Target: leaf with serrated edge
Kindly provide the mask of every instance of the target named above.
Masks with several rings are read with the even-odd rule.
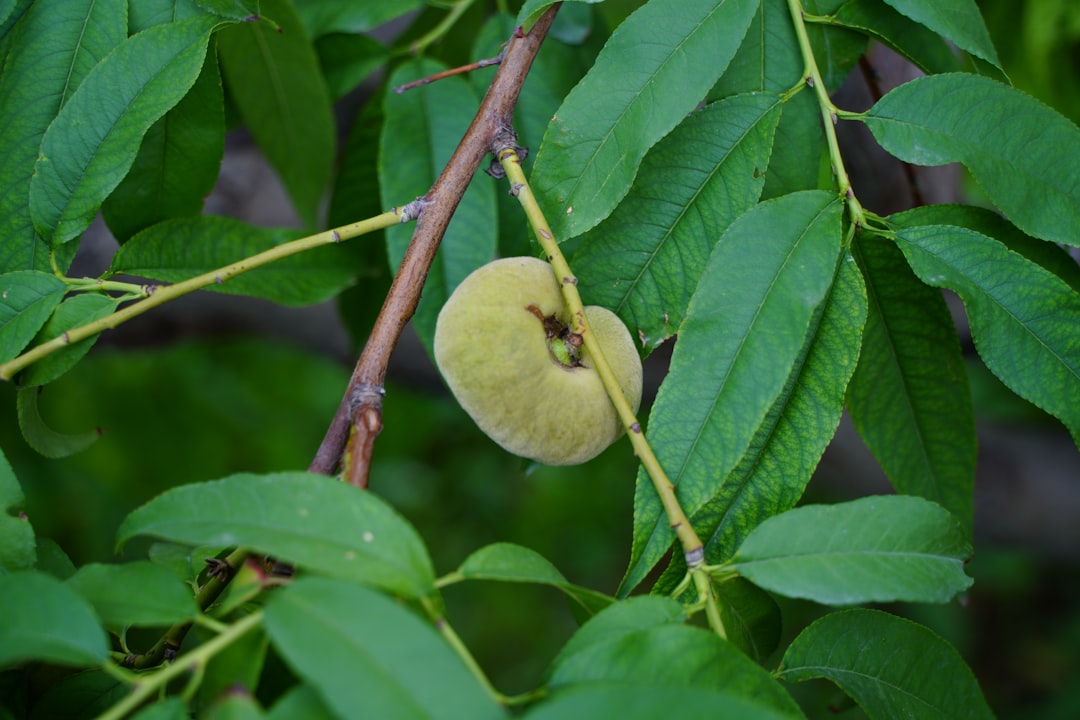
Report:
[[[963,564],[972,552],[964,530],[949,513],[936,504],[914,496],[873,496],[834,505],[813,505],[797,508],[766,520],[749,535],[732,560],[730,567],[760,587],[788,597],[803,598],[830,605],[896,601],[945,602],[970,586],[972,579],[964,573]]]
[[[780,114],[780,98],[766,94],[743,94],[719,101],[690,116],[647,154],[630,193],[609,218],[587,234],[571,263],[580,279],[580,290],[586,303],[604,305],[617,313],[642,345],[642,352],[649,352],[679,330],[688,303],[719,235],[737,218],[756,203],[762,189],[772,146],[772,139]]]
[[[64,102],[75,90],[92,67],[127,36],[127,3],[121,0],[35,0],[21,17],[0,75],[0,103],[4,119],[0,126],[0,225],[0,272],[33,269],[52,272],[47,243],[35,233],[27,199],[33,171],[42,137]],[[64,269],[70,261],[70,255],[65,255]]]
[[[650,414],[648,435],[685,511],[690,517],[721,490],[722,483],[746,451],[755,432],[781,392],[801,351],[812,317],[831,285],[840,251],[841,206],[833,193],[807,190],[760,204],[735,221],[719,240],[689,306],[671,362],[671,367]],[[645,470],[638,472],[631,564],[619,592],[625,593],[638,584],[666,552],[674,537]]]
[[[140,141],[147,129],[184,96],[201,70],[211,30],[222,20],[206,16],[152,27],[127,39],[91,70],[45,133],[30,187],[30,209],[36,231],[55,246],[77,237],[87,227],[110,192],[118,185],[135,160]]]
[[[775,675],[778,679],[796,682],[819,678],[831,679],[875,720],[902,720],[908,718],[952,718],[960,716],[974,720],[991,720],[993,716],[971,671],[957,651],[933,631],[915,623],[877,610],[852,609],[828,614],[807,627],[791,642]]]
[[[545,134],[532,175],[533,189],[547,213],[554,236],[561,241],[577,236],[605,218],[625,195],[647,150],[681,121],[702,99],[730,61],[751,21],[756,3],[749,0],[654,0],[633,13],[614,31],[591,70],[565,99]]]
[[[983,234],[953,226],[921,226],[900,230],[895,236],[910,265],[923,282],[955,291],[965,303],[976,348],[989,369],[1016,393],[1062,420],[1078,444],[1080,439],[1080,363],[1080,295],[1055,275]]]
[[[852,248],[866,279],[870,307],[858,367],[847,391],[847,407],[856,428],[898,492],[917,495],[939,503],[955,515],[971,531],[976,451],[975,423],[964,363],[953,320],[940,292],[921,283],[908,268],[900,251],[880,238],[860,237]]]
[[[861,118],[885,150],[911,164],[936,166],[959,161],[966,166],[991,200],[1016,226],[1037,238],[1080,246],[1080,177],[1063,158],[1080,156],[1080,128],[1032,97],[991,79],[967,74],[945,74],[921,78],[902,85],[885,95]]]

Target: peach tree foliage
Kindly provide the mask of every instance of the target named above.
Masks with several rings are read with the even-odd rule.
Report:
[[[860,605],[885,601],[950,603],[972,583],[962,564],[972,554],[973,414],[958,336],[940,289],[960,297],[980,359],[1006,386],[1080,435],[1080,272],[1065,247],[1080,244],[1080,129],[1009,84],[974,0],[651,0],[635,3],[568,2],[559,12],[521,90],[513,120],[532,191],[575,274],[582,301],[613,310],[629,328],[643,357],[675,341],[670,368],[640,425],[702,546],[689,569],[645,466],[638,472],[626,574],[614,595],[572,582],[534,550],[504,542],[477,548],[455,567],[434,568],[424,539],[377,490],[360,491],[331,477],[297,470],[238,475],[173,488],[131,513],[116,529],[117,548],[138,537],[157,540],[148,559],[65,569],[22,511],[26,484],[0,455],[0,664],[9,687],[43,668],[54,668],[44,693],[73,717],[472,717],[653,717],[676,710],[722,717],[803,717],[787,688],[806,679],[830,679],[871,717],[992,716],[975,677],[950,643],[918,623]],[[552,9],[552,2],[213,0],[9,0],[0,3],[0,374],[18,387],[17,412],[26,443],[52,458],[79,452],[95,436],[56,433],[37,412],[37,392],[79,363],[109,321],[155,296],[131,275],[170,287],[199,278],[200,287],[300,306],[347,295],[361,321],[371,324],[414,231],[398,214],[381,223],[377,241],[350,240],[346,226],[423,196],[449,162],[487,90],[492,70],[456,75],[397,93],[395,87],[495,55]],[[492,687],[445,613],[442,588],[481,580],[551,586],[564,593],[580,621],[532,692],[508,697]],[[439,308],[464,276],[497,256],[540,254],[507,184],[479,173],[463,191],[430,269],[412,322],[429,350]],[[991,206],[924,206],[882,217],[862,206],[835,137],[837,123],[861,123],[896,161],[927,166],[962,163]],[[220,168],[226,127],[244,124],[283,183],[303,229],[267,228],[201,212]],[[897,492],[831,505],[796,506],[845,408]],[[886,45],[924,72],[861,111],[836,107],[829,98],[873,41]],[[99,213],[121,246],[100,279],[66,275],[83,233]],[[842,608],[805,627],[781,648],[779,595]],[[380,79],[339,146],[334,105],[378,69]],[[283,660],[289,682],[268,700],[252,695],[269,652]],[[250,271],[235,264],[312,236],[329,240]],[[369,32],[394,19],[405,33],[390,44]],[[141,628],[161,629],[145,647],[127,638]],[[263,556],[287,562],[297,574],[275,574]],[[0,699],[12,718],[29,709]]]

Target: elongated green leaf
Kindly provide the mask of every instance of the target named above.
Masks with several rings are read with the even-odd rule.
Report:
[[[982,234],[967,229],[948,226],[926,226],[903,229],[897,233],[898,242],[912,268],[923,282],[955,291],[965,303],[976,348],[988,367],[1013,391],[1063,421],[1076,441],[1080,439],[1080,354],[1080,295],[1055,275]]]
[[[124,177],[136,157],[139,144],[147,129],[186,94],[201,70],[210,32],[221,20],[208,16],[152,27],[129,38],[95,66],[62,109],[44,135],[30,188],[30,209],[36,231],[56,246],[77,237],[90,223],[103,201]]]
[[[214,187],[220,169],[224,148],[224,103],[216,53],[210,52],[206,56],[202,70],[188,94],[147,131],[130,171],[105,202],[102,211],[110,230],[116,239],[122,243],[139,231],[155,223],[168,218],[196,215],[202,210],[204,199]]]
[[[126,273],[168,282],[177,282],[211,272],[301,236],[300,231],[256,227],[235,219],[218,216],[197,216],[164,221],[148,228],[133,238],[114,256],[110,270],[116,273]],[[265,298],[284,305],[298,306],[322,302],[334,296],[354,281],[356,272],[349,261],[350,255],[344,246],[332,245],[305,251],[235,277],[225,282],[208,286],[206,290]]]
[[[960,60],[947,43],[939,34],[901,14],[880,0],[848,0],[837,11],[833,19],[836,23],[870,34],[901,54],[928,74],[960,71]]]
[[[27,518],[19,514],[24,502],[24,495],[12,468],[0,449],[0,574],[28,568],[36,563],[35,538],[33,529]]]
[[[948,512],[932,502],[914,496],[874,496],[836,505],[814,505],[797,508],[764,521],[747,538],[734,557],[732,568],[758,586],[784,596],[810,599],[820,603],[838,605],[880,601],[946,602],[973,582],[963,571],[963,564],[972,552],[964,530]]]
[[[960,161],[968,168],[996,206],[1019,228],[1038,238],[1080,246],[1080,182],[1062,158],[1080,155],[1080,129],[1051,109],[1019,91],[988,78],[964,74],[946,74],[922,78],[904,84],[887,94],[862,118],[883,148],[902,160],[921,165],[939,165]]]
[[[0,128],[0,207],[0,272],[34,269],[50,271],[49,244],[36,236],[28,202],[30,184],[42,137],[64,103],[72,94],[92,67],[127,36],[127,3],[120,0],[37,0],[27,9],[10,35],[10,49],[0,75],[0,104],[4,119]],[[71,253],[66,253],[63,268],[70,262]]]
[[[1004,244],[1008,249],[1020,254],[1054,273],[1080,293],[1080,266],[1064,247],[1034,238],[1024,233],[999,214],[989,209],[970,205],[940,204],[919,207],[889,216],[888,221],[892,226],[911,227],[931,225],[949,225],[966,228],[990,237]]]
[[[728,560],[748,534],[763,520],[793,507],[801,496],[840,421],[846,385],[856,366],[860,337],[866,312],[866,291],[854,264],[848,256],[840,263],[835,281],[820,311],[812,320],[805,347],[794,365],[784,389],[756,432],[739,464],[724,481],[719,492],[690,520],[704,541],[707,561],[716,564]],[[680,580],[686,566],[677,556],[665,576],[671,587]]]
[[[109,315],[114,312],[118,304],[116,299],[103,294],[87,293],[73,296],[65,300],[54,310],[53,314],[41,329],[33,344],[36,345],[60,336],[72,329]],[[97,340],[97,336],[93,336],[51,354],[32,365],[18,376],[19,384],[25,386],[39,386],[51,382],[65,373],[87,354]]]
[[[119,627],[127,625],[142,626],[167,625],[193,617],[199,612],[190,589],[167,569],[146,561],[113,565],[91,564],[81,567],[66,583],[93,606],[98,616],[107,624]]]
[[[578,604],[589,616],[613,603],[613,599],[600,593],[570,583],[555,566],[542,556],[529,548],[508,543],[495,543],[473,552],[456,571],[465,579],[474,579],[543,584],[558,588],[571,600]]]
[[[101,434],[99,429],[79,433],[69,434],[56,431],[45,422],[40,413],[37,402],[41,387],[23,387],[18,390],[16,402],[18,420],[20,429],[27,444],[43,456],[56,459],[69,456],[82,451],[94,443]]]
[[[781,393],[804,346],[811,319],[831,286],[840,250],[840,203],[827,192],[809,191],[762,203],[735,221],[720,239],[688,308],[671,363],[671,368],[650,414],[648,435],[685,511],[690,517],[712,499],[745,453],[760,424]],[[666,552],[674,536],[644,469],[638,474],[631,564],[620,590],[624,594],[637,585]]]
[[[195,0],[196,5],[208,12],[213,13],[225,18],[238,21],[253,21],[259,18],[258,12],[260,5],[260,0]]]
[[[658,626],[684,623],[688,618],[686,610],[679,602],[668,597],[656,595],[641,595],[631,597],[614,604],[586,622],[571,636],[552,663],[551,669],[555,669],[568,662],[575,656],[586,651],[591,647],[616,641],[622,637]]]
[[[892,245],[877,238],[860,238],[854,249],[867,283],[869,312],[857,370],[848,389],[847,406],[855,426],[898,492],[926,497],[949,510],[971,531],[976,448],[974,415],[963,360],[953,320],[939,291],[924,286],[909,270],[900,252]]]
[[[780,116],[780,98],[765,94],[743,94],[718,102],[689,117],[647,154],[630,193],[609,218],[586,236],[572,263],[581,280],[580,289],[585,302],[607,306],[620,315],[647,353],[678,331],[692,294],[720,235],[735,219],[755,204],[763,187],[775,128]]]
[[[54,275],[37,271],[25,270],[0,275],[0,361],[7,361],[17,356],[27,345],[46,322],[56,306],[61,302],[67,288],[62,280]]]
[[[505,712],[487,695],[456,654],[430,626],[393,599],[364,587],[331,579],[303,578],[275,595],[267,605],[265,623],[269,637],[285,662],[320,694],[325,703],[341,717],[446,718],[505,718]]]
[[[987,29],[975,0],[954,0],[945,3],[934,0],[884,0],[901,13],[926,26],[931,30],[952,42],[958,47],[993,64],[1000,69],[1001,65]]]
[[[288,472],[263,475],[239,474],[215,481],[180,487],[164,493],[127,516],[117,533],[118,546],[141,534],[193,545],[245,546],[312,571],[378,586],[408,596],[426,595],[432,590],[433,570],[425,549],[414,529],[373,493],[360,491],[325,476],[299,472]]]
[[[480,101],[471,85],[461,78],[448,78],[435,83],[419,87],[402,94],[388,93],[384,101],[385,121],[382,128],[378,166],[383,207],[400,206],[426,193],[447,163],[476,111]],[[437,315],[447,297],[470,272],[491,260],[495,253],[497,218],[494,181],[481,173],[466,191],[446,231],[426,282],[423,294],[413,321],[422,341],[430,349]],[[390,76],[389,85],[396,86],[446,69],[444,65],[431,60],[416,60],[402,65]],[[390,267],[395,272],[403,257],[414,229],[414,225],[401,225],[386,230]]]
[[[634,13],[615,30],[590,71],[565,100],[548,128],[534,167],[532,183],[554,233],[560,241],[575,237],[603,220],[626,194],[646,151],[681,121],[702,99],[733,57],[751,20],[756,3],[751,0],[653,0]]]
[[[207,720],[261,720],[266,717],[260,705],[249,694],[239,694],[234,691],[221,697],[199,716]]]
[[[853,609],[828,614],[803,630],[789,646],[775,675],[780,679],[795,682],[824,677],[837,684],[874,720],[913,718],[993,718],[974,676],[957,651],[943,639],[928,628],[877,610]]]
[[[671,715],[674,710],[689,717],[714,718],[753,718],[757,720],[776,720],[793,716],[729,692],[723,692],[694,688],[672,688],[604,683],[584,685],[568,689],[537,705],[523,716],[523,720],[592,720],[603,717],[619,718],[623,720],[653,720]]]
[[[72,590],[51,576],[31,571],[22,571],[9,574],[0,574],[0,595],[3,599],[4,612],[0,613],[0,667],[7,667],[24,661],[37,660],[63,665],[86,666],[98,665],[105,660],[108,650],[106,635],[88,604]]]
[[[585,625],[569,642],[553,664],[548,680],[549,687],[556,688],[584,683],[611,682],[636,686],[696,688],[726,691],[791,716],[799,716],[798,708],[787,694],[775,684],[765,671],[733,646],[709,631],[666,620],[667,613],[656,616],[659,623],[636,627],[631,624],[640,621],[638,607],[633,614],[612,608]],[[608,611],[618,616],[617,623],[603,617]],[[603,632],[595,632],[589,626],[594,622],[603,626]]]
[[[362,81],[388,62],[390,55],[389,49],[381,43],[368,35],[334,34],[318,39],[315,47],[330,98],[334,103],[358,87]]]
[[[259,146],[282,180],[301,219],[309,226],[315,226],[318,206],[328,186],[332,171],[336,139],[329,94],[314,49],[291,0],[260,0],[261,13],[280,26],[280,32],[267,22],[242,23],[221,31],[218,41],[223,73],[229,94]]]

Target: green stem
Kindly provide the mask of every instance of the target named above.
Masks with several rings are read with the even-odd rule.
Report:
[[[178,661],[137,679],[131,693],[107,711],[98,716],[97,720],[119,720],[129,713],[136,709],[156,691],[163,688],[175,678],[190,670],[198,672],[212,657],[261,624],[264,612],[258,611],[239,620],[231,625],[222,633],[196,648],[188,652]],[[106,672],[112,672],[106,667]]]
[[[495,689],[471,653],[446,619],[439,612],[429,597],[425,597],[420,600],[425,610],[439,632],[463,662],[468,669],[497,704],[506,704],[508,698]]]
[[[704,604],[709,625],[719,636],[726,639],[727,635],[722,621],[710,578],[705,571],[694,573],[693,578],[698,595]]]
[[[832,102],[816,62],[806,28],[805,13],[800,0],[787,0],[801,53],[805,62],[804,77],[805,81],[814,91],[818,100],[831,162],[840,195],[846,199],[851,219],[858,226],[864,226],[866,221],[862,207],[856,198],[840,152],[835,126],[841,112]]]
[[[434,28],[410,45],[410,51],[414,54],[420,54],[430,45],[442,38],[453,26],[476,0],[461,0],[452,6],[447,14]]]
[[[232,264],[172,285],[158,287],[148,296],[105,317],[68,331],[0,365],[0,380],[9,380],[22,369],[56,351],[115,327],[155,307],[197,290],[222,283],[238,275],[292,255],[325,245],[333,244],[413,219],[405,208],[395,208],[378,216],[285,243]]]
[[[580,334],[592,357],[605,388],[628,434],[636,454],[650,477],[667,515],[670,525],[681,543],[688,567],[691,572],[702,566],[704,559],[702,544],[675,496],[674,488],[649,445],[633,410],[623,394],[616,378],[594,336],[589,330],[582,301],[577,290],[577,281],[559,247],[522,170],[519,157],[513,147],[499,150],[497,157],[545,252],[555,272],[572,319],[573,332]]]

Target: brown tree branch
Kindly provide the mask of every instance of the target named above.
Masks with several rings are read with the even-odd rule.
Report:
[[[423,206],[415,231],[374,326],[355,368],[341,404],[309,468],[313,472],[329,474],[341,466],[350,484],[366,488],[374,441],[382,426],[381,414],[384,380],[390,356],[419,301],[421,291],[442,237],[469,183],[490,151],[495,137],[510,130],[513,112],[526,76],[559,8],[558,3],[546,11],[527,34],[515,31],[496,74],[473,120],[449,162],[422,201]]]

